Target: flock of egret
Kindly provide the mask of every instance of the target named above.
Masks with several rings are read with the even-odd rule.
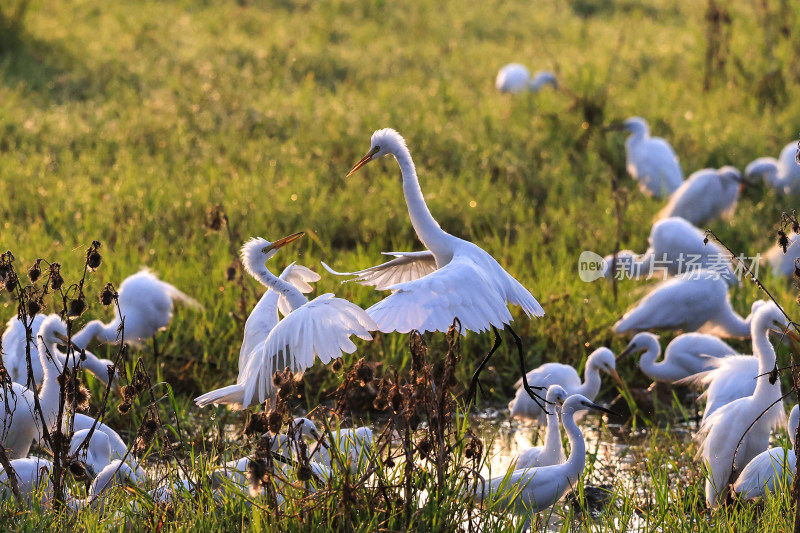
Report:
[[[425,250],[387,253],[392,260],[356,272],[338,272],[323,263],[327,271],[390,294],[366,310],[330,293],[307,299],[320,275],[293,262],[277,277],[266,265],[283,247],[303,236],[300,232],[272,241],[255,237],[243,245],[240,256],[246,272],[267,289],[246,321],[235,383],[196,397],[197,406],[224,405],[236,410],[276,401],[275,373],[287,370],[299,375],[319,360],[324,364],[356,350],[352,337],[370,341],[372,332],[445,332],[457,318],[462,333],[494,331],[495,345],[475,369],[467,399],[472,401],[481,385],[480,375],[501,341],[501,330],[506,330],[517,344],[521,377],[515,397],[509,405],[511,416],[547,424],[544,445],[522,452],[511,475],[493,478],[469,490],[477,500],[499,496],[508,507],[530,513],[550,507],[578,482],[586,463],[585,441],[573,415],[582,410],[609,411],[593,402],[601,389],[601,373],[608,374],[624,387],[617,372],[618,358],[606,347],[597,348],[586,360],[583,381],[574,367],[552,361],[528,372],[520,338],[510,326],[513,318],[508,305],[518,306],[530,318],[545,315],[534,296],[480,247],[445,232],[429,212],[406,141],[393,129],[380,129],[372,135],[370,149],[348,175],[381,156],[392,155],[400,166],[403,190],[412,225]],[[649,249],[641,255],[628,250],[606,259],[606,276],[626,272],[634,278],[653,275],[654,259],[662,262],[667,277],[612,327],[615,334],[635,334],[622,355],[642,353],[638,366],[654,380],[705,387],[706,409],[698,435],[700,460],[709,467],[706,495],[709,506],[715,506],[730,488],[748,498],[761,494],[792,474],[794,453],[768,447],[771,432],[786,423],[780,381],[769,376],[777,360],[768,334],[786,335],[787,321],[782,311],[772,302],[756,301],[749,316],[740,317],[731,306],[729,290],[736,280],[730,264],[718,261],[723,249],[704,241],[704,234],[693,225],[733,212],[742,178],[734,167],[698,170],[685,181],[676,154],[664,139],[650,137],[648,123],[635,116],[617,127],[631,132],[625,146],[629,173],[654,197],[670,197],[651,232]],[[50,482],[41,473],[53,466],[45,459],[27,456],[34,441],[43,443],[43,427],[54,431],[59,400],[58,375],[65,365],[78,364],[58,347],[68,342],[66,325],[58,315],[36,316],[30,325],[37,340],[28,351],[24,324],[12,318],[3,337],[3,360],[13,382],[0,400],[0,414],[4,419],[1,439],[25,495]],[[118,309],[111,323],[91,322],[71,337],[73,346],[84,350],[94,339],[102,343],[143,343],[170,322],[174,302],[200,307],[193,299],[144,269],[120,284]],[[130,455],[129,447],[113,429],[85,415],[76,415],[70,454],[80,459],[95,478],[87,499],[72,502],[74,508],[92,504],[117,480],[141,484],[148,476]],[[295,419],[293,436],[273,435],[273,451],[290,457],[297,454],[292,443],[307,437],[318,441],[310,461],[317,480],[330,479],[338,456],[353,472],[362,470],[374,438],[369,428],[343,429],[322,436],[310,419]],[[800,182],[797,164],[782,155],[780,162],[761,158],[747,167],[747,180],[761,175],[767,184],[791,193],[793,180]],[[509,65],[498,74],[497,87],[504,91],[538,90],[545,82],[557,86],[551,72],[532,77],[522,65]],[[82,366],[106,383],[116,377],[113,364],[87,351]],[[251,458],[244,457],[222,465],[219,473],[244,488]],[[677,337],[667,346],[662,361],[659,337],[649,331],[659,329],[702,330]],[[740,355],[717,336],[752,338],[753,356]],[[155,501],[169,499],[184,481],[150,491]],[[562,447],[561,424],[571,446],[568,457]],[[38,386],[41,417],[36,414],[34,392]],[[697,256],[694,265],[680,260],[685,255]],[[502,492],[509,486],[516,488],[514,498]],[[29,380],[26,352],[31,354]]]

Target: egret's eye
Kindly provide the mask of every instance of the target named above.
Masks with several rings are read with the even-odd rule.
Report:
[[[372,151],[375,153],[379,152],[381,148],[379,148],[381,147],[376,145],[376,147],[375,145]]]

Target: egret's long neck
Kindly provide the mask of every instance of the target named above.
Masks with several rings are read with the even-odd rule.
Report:
[[[647,375],[655,378],[659,376],[661,368],[665,362],[655,363],[660,353],[660,349],[653,346],[648,346],[646,351],[641,357],[639,364],[641,370]]]
[[[583,471],[585,467],[586,457],[585,441],[582,433],[574,421],[574,411],[571,409],[566,409],[562,408],[562,420],[564,428],[570,443],[571,451],[566,463],[570,465],[570,474],[569,481],[571,485],[575,484]]]
[[[579,388],[573,393],[581,394],[592,400],[596,398],[599,392],[601,385],[601,379],[599,369],[589,361],[587,364],[584,374],[584,381]]]
[[[120,321],[116,318],[108,324],[105,324],[99,320],[93,320],[86,324],[80,331],[73,335],[72,342],[80,348],[85,348],[95,336],[101,343],[116,343],[119,339],[119,334],[118,329]]]
[[[753,323],[752,332],[753,350],[758,359],[759,364],[758,369],[758,375],[756,387],[754,395],[760,395],[770,390],[774,386],[770,382],[770,378],[769,373],[775,368],[776,358],[776,353],[768,337],[768,329],[757,321]]]
[[[448,244],[450,235],[444,232],[432,216],[425,202],[419,183],[414,164],[408,150],[404,148],[398,151],[395,155],[402,172],[404,194],[412,224],[419,238],[425,246],[437,256],[437,264],[440,256],[448,256],[452,253]]]
[[[60,354],[56,342],[46,346],[41,337],[38,341],[38,348],[40,361],[43,369],[43,380],[41,389],[39,393],[39,400],[44,418],[48,427],[48,431],[54,431],[56,426],[60,392],[57,380],[60,372],[57,362]],[[52,354],[52,360],[47,354]],[[37,417],[37,425],[39,420]]]
[[[745,338],[751,336],[751,327],[752,313],[745,319],[743,318],[734,311],[730,305],[727,305],[721,316],[717,317],[716,321],[719,327],[725,331],[727,335],[734,337],[740,337]]]
[[[307,298],[295,287],[290,283],[279,278],[273,274],[267,269],[265,264],[258,264],[256,265],[250,264],[246,266],[248,271],[254,278],[265,286],[279,294],[285,296],[292,310],[296,309],[308,302]]]
[[[558,416],[555,406],[550,406],[548,415],[547,416],[547,423],[544,441],[544,449],[546,453],[553,453],[558,455],[559,460],[563,459],[563,452],[561,440],[560,427]]]

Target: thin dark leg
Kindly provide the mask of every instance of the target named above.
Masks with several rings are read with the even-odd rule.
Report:
[[[539,386],[535,387],[530,386],[527,380],[527,374],[522,344],[521,339],[511,327],[510,325],[506,325],[506,329],[511,333],[515,340],[517,346],[519,357],[520,367],[522,374],[522,379],[523,387],[528,394],[545,413],[548,414],[546,407],[546,400],[542,396],[535,392],[535,390],[546,390],[546,387]]]
[[[481,362],[473,374],[469,390],[467,396],[467,405],[470,406],[475,402],[477,389],[480,388],[482,393],[484,392],[479,380],[479,376],[487,364],[489,360],[502,343],[502,340],[499,332],[493,325],[492,327],[495,337],[494,343],[491,349]]]
[[[154,362],[156,370],[157,376],[158,374],[159,367],[158,362],[158,349],[156,335],[153,335],[152,339],[153,341],[154,358]]]

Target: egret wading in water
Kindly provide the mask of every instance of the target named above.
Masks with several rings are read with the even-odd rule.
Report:
[[[509,93],[518,93],[528,91],[537,92],[547,85],[552,85],[554,89],[558,88],[557,78],[553,72],[545,70],[536,72],[532,77],[527,67],[519,63],[510,63],[501,68],[498,73],[496,78],[495,85],[500,92]]]
[[[569,394],[580,394],[592,400],[596,398],[599,393],[601,385],[600,371],[607,373],[624,389],[624,386],[616,370],[614,353],[608,348],[600,347],[591,353],[587,359],[584,372],[584,381],[582,382],[576,369],[572,366],[560,363],[547,363],[527,373],[527,382],[549,387],[555,385],[560,385]],[[526,394],[521,379],[516,384],[518,388],[515,397],[509,404],[509,408],[511,417],[532,419],[537,420],[539,424],[545,423],[547,414],[541,405],[534,401]]]
[[[84,349],[94,337],[100,342],[116,344],[120,341],[120,333],[124,334],[124,342],[133,345],[140,345],[145,341],[152,338],[155,360],[158,361],[158,350],[156,342],[156,333],[166,328],[171,320],[174,302],[178,302],[191,308],[201,310],[202,306],[198,302],[182,292],[172,285],[158,279],[154,273],[146,268],[128,277],[120,284],[118,292],[118,307],[114,306],[115,317],[106,324],[99,320],[93,320],[72,337],[72,342],[79,348]],[[118,330],[124,317],[124,332]]]
[[[746,319],[737,314],[731,304],[728,292],[728,281],[717,272],[702,270],[695,272],[688,272],[659,283],[639,302],[614,324],[613,331],[619,335],[657,329],[681,329],[685,331],[698,331],[723,337],[734,337],[745,338],[750,336],[750,325],[754,311],[764,302],[758,301],[753,304],[750,314]]]
[[[370,162],[386,155],[393,155],[401,168],[404,194],[412,224],[418,237],[427,250],[419,252],[393,252],[394,259],[381,265],[350,273],[335,272],[323,263],[324,268],[337,275],[356,275],[352,281],[374,286],[378,290],[391,290],[390,295],[367,310],[382,332],[439,331],[445,333],[457,317],[464,330],[479,332],[492,329],[496,342],[474,372],[467,399],[472,402],[480,385],[479,375],[501,343],[498,328],[507,328],[514,338],[517,345],[525,389],[537,403],[545,400],[533,390],[525,378],[525,365],[521,339],[509,325],[513,319],[507,304],[519,305],[529,317],[545,315],[543,309],[529,291],[503,269],[494,258],[476,245],[445,232],[432,216],[424,200],[414,164],[404,138],[393,129],[381,129],[372,134],[370,151],[346,174],[351,175]]]
[[[782,193],[791,195],[800,194],[800,166],[795,159],[798,148],[797,142],[793,141],[783,148],[778,159],[767,157],[758,158],[750,163],[745,170],[745,175],[748,182],[755,183],[760,177],[766,185]]]
[[[374,320],[357,305],[328,293],[320,296],[309,302],[302,291],[289,282],[274,275],[266,268],[266,262],[276,254],[279,249],[305,235],[301,232],[270,242],[262,238],[254,238],[244,244],[241,251],[242,261],[246,271],[258,281],[279,295],[278,304],[283,298],[288,313],[283,319],[275,324],[251,350],[244,361],[240,358],[240,369],[236,384],[212,391],[196,398],[195,402],[201,407],[211,404],[225,404],[234,409],[241,409],[273,399],[278,391],[273,382],[273,374],[288,369],[297,374],[301,374],[314,363],[316,356],[325,364],[345,353],[353,353],[357,347],[350,339],[351,334],[365,340],[372,340],[369,332],[379,329]],[[259,320],[255,322],[268,327],[272,323]],[[254,338],[250,337],[245,339],[248,348]],[[264,312],[271,312],[265,305]]]
[[[793,481],[796,468],[795,439],[800,413],[796,404],[791,412],[787,426],[791,448],[773,447],[763,452],[751,460],[744,469],[732,487],[733,492],[746,499],[755,499],[783,489],[789,491]]]
[[[493,497],[498,497],[506,507],[512,507],[516,513],[539,512],[552,506],[564,495],[567,490],[576,486],[584,470],[586,463],[586,449],[584,437],[574,420],[574,412],[581,410],[595,410],[619,416],[614,412],[596,404],[584,396],[577,394],[568,397],[561,409],[562,422],[571,447],[569,458],[562,464],[516,470],[508,476],[496,476],[483,485],[479,482],[475,494],[476,500],[480,501]]]
[[[705,233],[681,217],[670,217],[654,222],[648,240],[648,248],[641,256],[629,250],[618,251],[614,264],[614,255],[604,257],[604,274],[607,278],[622,273],[632,278],[676,276],[683,273],[694,272],[703,269],[713,272],[726,279],[733,285],[736,281],[733,270],[730,265],[729,254],[718,244],[710,241],[706,243]]]
[[[735,167],[725,166],[718,169],[709,168],[696,171],[671,194],[668,204],[658,213],[657,218],[680,217],[695,225],[703,224],[714,220],[718,217],[730,218],[733,214],[743,182],[741,174]]]
[[[626,162],[627,169],[631,176],[639,181],[641,189],[658,198],[667,197],[680,187],[683,182],[683,173],[677,156],[669,143],[661,137],[650,137],[650,130],[646,121],[640,117],[631,117],[620,124],[612,126],[608,129],[626,130],[632,134],[625,140]]]
[[[661,352],[661,348],[658,335],[647,332],[642,332],[634,336],[623,352],[619,354],[619,359],[643,351],[639,364],[640,369],[653,380],[673,383],[693,375],[713,369],[716,365],[716,359],[737,354],[736,350],[720,339],[712,335],[693,333],[689,333],[678,336],[667,346],[662,361],[656,362]]]
[[[770,303],[758,309],[752,324],[753,349],[759,361],[757,382],[754,393],[750,396],[738,399],[721,407],[703,421],[697,436],[700,446],[697,456],[707,464],[709,470],[705,490],[707,505],[715,508],[726,491],[731,478],[755,457],[768,448],[771,429],[785,424],[786,416],[781,397],[780,380],[770,375],[776,365],[776,353],[768,337],[768,332],[777,327],[783,329],[787,324],[786,318],[775,304]]]
[[[515,471],[535,466],[542,467],[564,463],[565,459],[561,436],[559,417],[560,407],[568,397],[566,390],[559,385],[551,385],[547,390],[546,397],[547,403],[552,406],[547,416],[547,423],[543,445],[525,449],[520,452],[515,464]]]

